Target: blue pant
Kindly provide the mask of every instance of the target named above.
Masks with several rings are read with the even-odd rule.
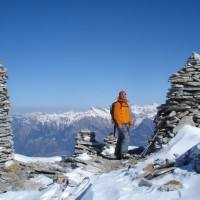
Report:
[[[124,124],[123,123],[122,128],[118,128],[117,126],[118,136],[117,142],[115,150],[115,155],[124,155],[128,153],[128,148],[130,140],[129,131],[129,126],[128,124]]]

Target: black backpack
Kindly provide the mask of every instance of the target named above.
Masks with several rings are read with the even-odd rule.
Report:
[[[112,123],[115,123],[114,118],[114,106],[116,102],[112,103],[112,105],[110,107],[110,111]]]
[[[114,122],[114,133],[113,133],[115,137],[116,128],[116,124],[114,118],[114,106],[116,102],[117,104],[118,101],[115,102],[114,101],[110,107],[110,111],[112,122],[113,124]],[[122,108],[122,104],[120,101],[119,104],[120,102],[120,104]]]

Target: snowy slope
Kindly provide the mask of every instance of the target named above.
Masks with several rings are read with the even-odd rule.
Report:
[[[90,172],[84,171],[80,168],[75,169],[68,173],[66,175],[75,182],[80,182],[84,177],[89,176],[91,181],[92,186],[89,188],[81,199],[84,200],[120,200],[118,199],[128,200],[132,199],[137,200],[150,200],[154,199],[159,200],[186,200],[190,199],[195,200],[199,200],[200,191],[199,190],[200,174],[196,173],[192,162],[182,167],[177,167],[173,173],[150,180],[153,186],[149,187],[139,185],[140,179],[134,179],[142,173],[147,164],[159,159],[172,159],[174,154],[179,154],[179,159],[187,151],[192,148],[197,148],[192,152],[200,154],[200,129],[186,124],[178,133],[161,151],[148,157],[145,161],[140,162],[135,166],[133,168],[116,170],[106,174],[94,175]],[[34,199],[47,200],[51,199],[52,194],[55,189],[54,187],[53,190],[47,191],[44,193],[37,191],[25,191],[9,192],[0,195],[0,200],[24,200],[28,199],[32,200]],[[161,191],[159,187],[171,180],[175,180],[182,183],[183,187],[174,191]],[[50,180],[41,176],[34,179],[36,180],[47,184]],[[49,161],[53,162],[56,158],[49,158]],[[18,154],[15,159],[22,159]],[[30,163],[30,158],[26,158]],[[36,162],[36,158],[31,162]],[[23,156],[23,161],[26,157]]]

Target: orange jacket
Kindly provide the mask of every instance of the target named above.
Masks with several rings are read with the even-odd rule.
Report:
[[[121,128],[122,124],[124,124],[125,123],[130,125],[131,126],[132,126],[132,122],[130,110],[128,103],[128,100],[124,99],[120,99],[118,96],[118,99],[116,103],[114,105],[114,120],[117,125],[117,126]]]

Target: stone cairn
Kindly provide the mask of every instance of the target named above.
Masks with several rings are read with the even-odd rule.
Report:
[[[7,73],[6,75],[7,70],[0,64],[0,167],[4,166],[5,162],[13,159],[14,155],[13,144],[13,136],[12,132],[10,119],[8,115],[9,110],[10,106],[9,98],[7,89],[6,85],[6,81],[8,78]]]
[[[86,153],[89,155],[97,155],[101,152],[104,145],[104,144],[98,142],[95,138],[95,133],[88,130],[83,131],[83,130],[77,134],[76,139],[75,153],[74,154],[76,155]]]
[[[114,133],[112,133],[108,134],[104,139],[104,142],[107,148],[108,147],[112,146],[115,147],[116,146],[117,138],[112,134]]]
[[[185,66],[181,70],[174,74],[170,76],[169,81],[171,84],[171,88],[167,94],[167,98],[166,103],[159,106],[157,114],[154,119],[155,127],[155,131],[153,136],[150,140],[150,147],[148,151],[151,152],[156,151],[162,148],[162,145],[168,143],[177,133],[180,128],[185,124],[189,124],[193,126],[200,127],[200,57],[197,53],[193,53],[191,57],[189,57]]]

